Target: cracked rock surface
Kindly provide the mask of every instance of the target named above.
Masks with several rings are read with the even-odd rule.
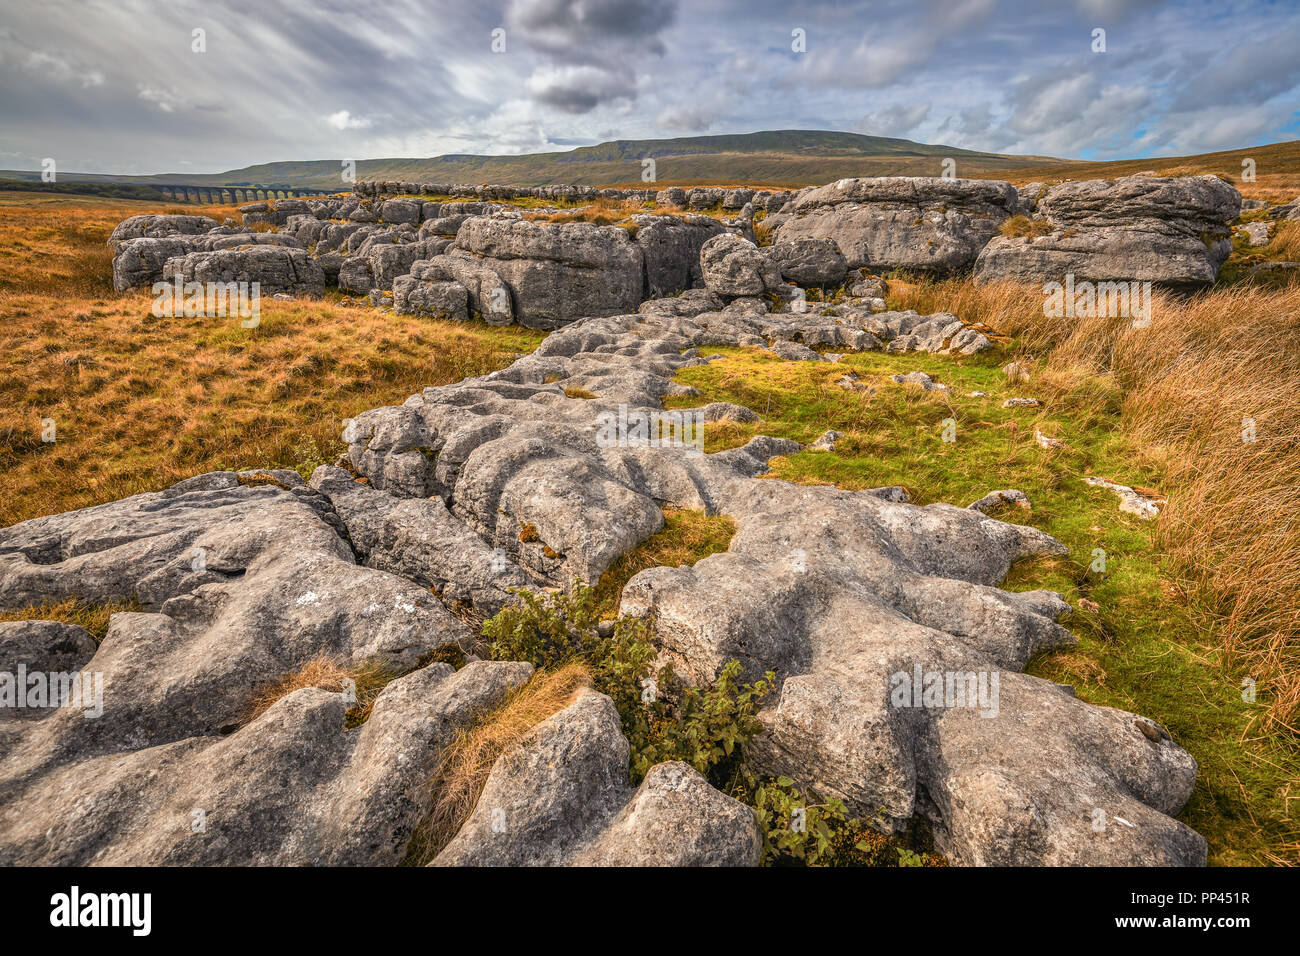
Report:
[[[997,586],[1018,559],[1064,552],[1064,546],[1039,531],[950,505],[912,506],[890,492],[852,492],[759,478],[772,456],[798,450],[796,443],[759,437],[739,449],[717,452],[601,441],[601,421],[660,411],[662,397],[681,393],[672,372],[702,362],[698,349],[810,335],[849,349],[863,332],[828,316],[645,313],[579,321],[549,336],[536,353],[484,378],[426,390],[400,406],[368,412],[354,421],[350,461],[394,497],[439,495],[449,509],[538,583],[561,586],[574,577],[593,582],[613,560],[660,528],[664,505],[729,515],[739,528],[728,550],[688,567],[643,570],[623,590],[623,613],[654,614],[659,635],[680,676],[703,684],[734,657],[751,680],[775,669],[781,690],[761,716],[768,730],[755,747],[757,766],[842,800],[889,831],[919,814],[932,820],[941,849],[955,862],[984,864],[1203,864],[1206,850],[1202,837],[1171,818],[1191,794],[1197,764],[1165,734],[1151,741],[1126,713],[1081,703],[1051,683],[1020,673],[1034,652],[1074,642],[1058,622],[1069,608],[1054,592],[1006,593]],[[921,689],[932,677],[970,692],[965,707],[950,691],[927,704]],[[1098,814],[1121,817],[1135,825],[1094,829]],[[568,398],[564,389],[576,386],[596,398]],[[915,679],[916,695],[900,694],[900,684]]]

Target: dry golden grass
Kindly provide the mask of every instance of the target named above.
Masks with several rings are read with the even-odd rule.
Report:
[[[671,206],[662,206],[655,203],[635,200],[617,200],[598,198],[589,203],[561,209],[557,212],[525,211],[524,218],[530,221],[556,223],[589,222],[599,225],[628,225],[631,217],[639,214],[670,215],[680,217],[695,215],[709,215],[714,217],[735,216],[739,210],[723,210],[718,206],[708,209],[696,209]]]
[[[1001,236],[1012,237],[1033,237],[1045,235],[1051,232],[1052,228],[1048,223],[1037,220],[1031,220],[1027,216],[1019,215],[1005,220],[999,229]]]
[[[313,687],[341,693],[348,689],[347,680],[353,680],[357,703],[349,710],[348,724],[353,727],[368,718],[375,700],[389,681],[398,676],[396,672],[376,662],[355,665],[329,655],[320,655],[277,682],[260,687],[255,692],[242,723],[248,723],[260,716],[281,699],[297,690]]]
[[[145,203],[12,193],[0,199],[0,348],[0,463],[7,493],[0,502],[0,525],[157,489],[204,470],[309,466],[332,460],[341,448],[342,420],[370,408],[400,402],[419,389],[493,371],[537,345],[543,334],[531,330],[435,321],[342,304],[336,294],[321,300],[263,301],[259,328],[243,329],[238,318],[154,318],[148,293],[116,294],[111,287],[111,259],[104,243],[113,226],[128,215],[161,210]],[[57,441],[42,442],[43,420],[54,421]],[[210,213],[214,207],[183,207],[174,211]]]
[[[97,643],[101,642],[107,633],[110,617],[115,613],[127,611],[142,611],[143,607],[137,601],[129,600],[100,605],[86,603],[73,597],[64,600],[25,607],[0,611],[0,622],[31,620],[55,621],[78,626],[88,631]]]
[[[518,743],[532,728],[569,705],[579,690],[591,685],[591,677],[584,664],[570,663],[549,671],[540,671],[524,686],[510,694],[504,703],[461,732],[442,755],[430,785],[435,798],[430,814],[422,823],[412,841],[410,861],[425,864],[440,852],[460,829],[474,808],[496,761]]]
[[[664,510],[665,523],[662,529],[635,548],[625,553],[604,572],[597,585],[597,604],[611,616],[616,614],[623,587],[636,573],[654,567],[673,567],[692,566],[709,555],[727,550],[736,531],[735,521],[725,515],[709,515],[697,510],[669,508]]]
[[[1195,593],[1199,621],[1208,639],[1225,650],[1230,664],[1256,681],[1270,720],[1295,729],[1300,703],[1300,546],[1300,376],[1300,288],[1268,289],[1239,285],[1184,298],[1156,292],[1151,327],[1139,330],[1125,318],[1044,318],[1041,290],[1030,286],[954,282],[890,285],[896,304],[926,312],[942,308],[1018,337],[1021,357],[1040,369],[1034,381],[1035,396],[1078,410],[1118,402],[1123,430],[1163,462],[1169,502],[1158,524],[1158,543],[1186,574]]]
[[[1279,222],[1269,244],[1268,249],[1269,258],[1277,260],[1300,261],[1300,222],[1290,221]]]

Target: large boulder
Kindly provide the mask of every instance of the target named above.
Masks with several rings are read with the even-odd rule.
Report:
[[[261,295],[281,293],[321,296],[324,291],[324,274],[319,264],[303,250],[271,245],[256,245],[251,247],[189,253],[168,261],[163,268],[163,279],[170,281],[179,278],[185,282],[234,282],[259,283]]]
[[[636,243],[643,253],[645,270],[645,298],[656,298],[670,295],[697,286],[701,280],[700,250],[707,241],[725,230],[722,224],[710,217],[697,215],[681,216],[662,216],[639,215],[632,218],[637,227]]]
[[[1113,181],[1097,180],[1063,183],[1050,189],[1038,199],[1035,213],[1052,227],[1050,234],[1033,237],[996,237],[982,250],[974,275],[979,281],[1014,280],[1031,282],[1064,281],[1069,274],[1077,281],[1147,281],[1171,287],[1195,287],[1213,282],[1231,250],[1230,225],[1240,214],[1241,196],[1235,188],[1212,175],[1193,177],[1133,176]]]
[[[1002,222],[1016,213],[1020,203],[1015,187],[1002,181],[951,179],[937,177],[886,177],[843,180],[799,193],[774,235],[776,242],[825,237],[834,239],[851,269],[866,267],[876,271],[900,269],[947,276],[968,269],[989,239],[996,235]]]
[[[247,248],[253,246],[277,246],[301,250],[305,246],[296,236],[285,233],[257,233],[252,232],[224,235],[208,233],[202,241],[203,251]]]
[[[240,207],[242,223],[247,226],[261,225],[284,226],[291,217],[298,215],[314,215],[313,201],[298,199],[276,199],[250,204]]]
[[[118,243],[112,266],[113,286],[116,291],[123,292],[142,287],[150,286],[162,278],[164,268],[169,260],[185,256],[203,245],[201,236],[181,234],[156,237],[143,237],[124,239]]]
[[[848,262],[833,239],[824,238],[799,238],[786,240],[776,243],[769,252],[776,262],[784,280],[801,286],[818,286],[837,285],[843,282],[848,272]]]
[[[413,275],[403,275],[396,278],[392,284],[395,311],[400,314],[410,314],[452,320],[464,321],[469,318],[467,289],[457,281],[432,281],[419,278]]]
[[[421,310],[454,307],[458,295],[453,287],[457,286],[466,290],[466,307],[471,316],[493,325],[505,325],[514,322],[515,312],[511,289],[494,269],[472,258],[439,253],[430,259],[413,262],[408,278],[394,284],[395,296],[400,285],[404,306],[414,314],[431,314]]]
[[[159,238],[180,235],[196,235],[204,233],[219,225],[216,221],[207,216],[183,215],[144,214],[130,217],[118,224],[111,233],[108,242],[109,249],[116,255],[121,244],[126,240],[144,237],[151,238]]]
[[[419,199],[407,197],[386,200],[380,208],[380,217],[385,222],[402,224],[402,223],[418,225],[422,217],[424,202]]]
[[[515,323],[545,330],[560,327],[580,317],[609,315],[633,311],[643,298],[644,269],[642,252],[625,228],[584,223],[536,223],[518,219],[471,217],[460,228],[450,256],[466,260],[495,272],[512,294]]]
[[[729,297],[754,296],[776,289],[781,283],[779,270],[766,251],[759,248],[748,240],[730,233],[722,233],[705,242],[700,251],[700,269],[706,288],[717,295]]]

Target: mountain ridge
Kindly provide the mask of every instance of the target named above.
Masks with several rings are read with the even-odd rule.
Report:
[[[618,139],[562,151],[503,155],[447,154],[431,157],[397,157],[356,161],[357,178],[496,182],[513,185],[538,185],[549,182],[597,185],[640,179],[642,159],[655,159],[658,182],[700,181],[706,177],[719,181],[752,181],[745,167],[752,166],[773,183],[809,184],[850,175],[889,175],[882,167],[895,167],[898,175],[923,175],[920,166],[934,166],[927,174],[938,175],[941,171],[935,159],[949,158],[986,168],[1013,168],[1058,161],[1051,157],[998,154],[896,138],[827,130],[764,130],[745,133],[659,139]],[[211,174],[158,173],[143,176],[68,172],[59,174],[60,182],[92,182],[146,185],[177,184],[202,185],[275,185],[302,188],[342,188],[340,159],[267,162]],[[0,177],[26,181],[39,180],[39,171],[0,170]],[[854,170],[863,163],[873,168]]]

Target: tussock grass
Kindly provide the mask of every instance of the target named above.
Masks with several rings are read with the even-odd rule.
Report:
[[[1290,261],[1300,261],[1300,222],[1290,221],[1283,221],[1278,223],[1268,246],[1269,258]]]
[[[0,610],[0,621],[48,620],[79,626],[89,632],[97,643],[102,642],[107,633],[110,618],[115,613],[126,611],[143,611],[143,606],[133,599],[103,604],[93,604],[74,598],[16,609]]]
[[[730,218],[738,214],[739,210],[723,210],[720,205],[705,209],[684,208],[672,206],[660,206],[654,201],[597,199],[578,205],[554,203],[561,210],[557,212],[536,211],[524,214],[526,219],[536,222],[560,223],[589,222],[599,225],[621,225],[630,230],[634,224],[628,221],[637,214],[668,215],[680,217],[695,215],[705,215],[715,218]]]
[[[258,688],[254,693],[242,723],[247,724],[263,714],[282,698],[302,688],[314,687],[340,693],[349,688],[345,681],[351,680],[355,683],[356,703],[348,712],[347,725],[352,727],[364,722],[369,716],[375,700],[386,685],[400,674],[377,662],[353,664],[336,657],[322,654],[311,660],[279,681]]]
[[[433,859],[457,833],[471,814],[496,761],[519,742],[532,728],[569,705],[579,690],[591,685],[591,676],[585,665],[577,662],[537,672],[527,684],[511,693],[501,705],[478,719],[470,728],[462,730],[442,754],[430,785],[435,798],[429,816],[422,822],[411,842],[407,862],[422,866]]]
[[[1111,377],[1123,394],[1120,422],[1137,441],[1164,452],[1169,505],[1159,526],[1159,545],[1189,573],[1209,614],[1207,620],[1232,662],[1258,682],[1261,695],[1269,699],[1268,718],[1292,727],[1300,707],[1300,553],[1300,527],[1294,527],[1300,512],[1300,355],[1293,346],[1300,331],[1300,289],[1277,290],[1237,287],[1183,300],[1158,295],[1151,328],[1136,330],[1126,320],[1076,319],[1068,327],[1032,314],[1011,331],[1024,336],[1050,373],[1044,383],[1057,395],[1070,396],[1091,377]]]
[[[1001,235],[1005,237],[1034,237],[1046,235],[1052,232],[1051,224],[1038,220],[1031,220],[1028,216],[1018,215],[1008,219],[1002,223],[999,230]]]

